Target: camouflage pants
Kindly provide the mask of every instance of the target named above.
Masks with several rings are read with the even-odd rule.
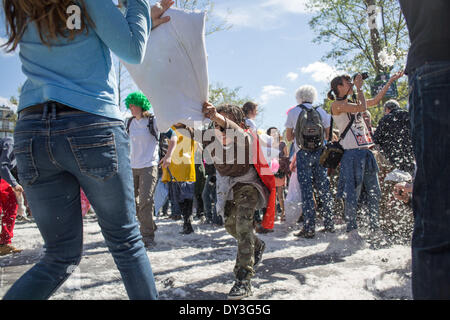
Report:
[[[238,184],[233,187],[233,201],[227,201],[225,207],[225,227],[228,233],[234,237],[238,243],[238,248],[236,262],[234,269],[234,273],[237,279],[242,280],[249,280],[255,275],[254,264],[254,258],[255,248],[259,248],[262,244],[261,240],[255,236],[253,223],[255,210],[258,200],[259,195],[257,189],[251,185],[247,184]]]

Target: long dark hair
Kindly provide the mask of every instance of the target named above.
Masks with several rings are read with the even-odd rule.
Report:
[[[64,38],[68,38],[72,40],[76,35],[84,32],[88,32],[88,25],[94,27],[94,23],[90,18],[86,10],[84,0],[80,0],[76,1],[72,0],[3,0],[3,7],[5,12],[6,28],[6,32],[8,36],[8,41],[1,46],[6,48],[7,53],[15,50],[22,38],[28,24],[35,23],[41,40],[45,45],[50,46],[50,41],[57,39],[59,35]],[[69,17],[66,10],[72,5],[77,5],[81,10],[81,28],[72,30],[67,27],[67,21]]]
[[[331,89],[328,93],[327,95],[328,99],[332,100],[333,101],[339,98],[342,98],[339,96],[338,87],[339,85],[343,85],[343,79],[345,79],[351,82],[351,77],[348,75],[340,75],[342,76],[338,76],[332,79],[331,84]]]

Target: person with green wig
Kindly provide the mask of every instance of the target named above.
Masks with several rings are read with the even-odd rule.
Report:
[[[131,149],[131,165],[133,174],[136,209],[137,217],[140,223],[140,230],[143,238],[144,244],[147,248],[151,248],[155,246],[155,237],[156,225],[153,218],[154,212],[154,192],[159,179],[158,169],[159,165],[166,168],[170,165],[173,152],[177,143],[177,136],[172,129],[163,134],[159,132],[154,115],[150,113],[151,104],[145,95],[140,92],[132,92],[125,100],[126,107],[131,111],[132,117],[126,120],[126,125],[127,131],[130,137]],[[162,143],[167,139],[169,140],[168,145]]]

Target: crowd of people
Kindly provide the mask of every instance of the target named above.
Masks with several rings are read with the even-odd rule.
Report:
[[[364,80],[361,74],[336,76],[331,82],[328,96],[331,107],[317,106],[317,90],[311,85],[300,86],[295,95],[297,105],[289,110],[285,128],[270,127],[265,131],[259,130],[254,122],[259,110],[256,102],[248,102],[241,106],[228,104],[217,106],[205,101],[202,112],[211,122],[204,128],[193,128],[177,122],[167,132],[160,132],[149,100],[140,92],[131,93],[124,102],[133,116],[124,122],[115,103],[115,89],[111,81],[113,70],[108,52],[112,51],[123,60],[132,63],[141,62],[149,31],[171,18],[161,16],[175,2],[163,0],[160,5],[151,7],[146,0],[128,1],[128,14],[124,17],[113,5],[105,8],[104,3],[90,1],[83,4],[84,16],[81,29],[67,34],[59,22],[58,10],[64,7],[65,1],[51,3],[54,16],[24,29],[25,18],[39,20],[48,9],[31,0],[36,10],[28,11],[19,3],[11,3],[6,13],[10,26],[7,45],[12,51],[20,44],[24,72],[28,79],[22,90],[14,139],[2,140],[1,183],[2,228],[0,250],[1,255],[21,252],[11,244],[16,216],[24,195],[44,240],[45,254],[41,261],[19,278],[5,295],[4,299],[48,299],[70,275],[69,267],[79,264],[82,254],[82,194],[86,196],[95,211],[107,245],[120,272],[130,299],[157,299],[158,295],[147,251],[157,245],[155,216],[166,216],[174,220],[183,220],[182,234],[187,235],[195,232],[192,222],[195,217],[206,223],[223,226],[237,242],[237,256],[234,268],[235,282],[228,295],[229,299],[241,299],[252,294],[251,281],[263,256],[265,244],[255,233],[273,232],[276,219],[285,224],[288,212],[286,204],[291,184],[297,184],[296,194],[302,196],[294,219],[302,226],[294,236],[307,239],[314,239],[319,212],[323,220],[323,232],[336,233],[335,201],[342,201],[348,239],[361,240],[357,218],[360,207],[364,207],[369,219],[369,239],[376,243],[383,238],[379,218],[381,191],[379,177],[380,159],[384,159],[391,167],[412,174],[417,195],[411,199],[413,181],[397,184],[392,191],[398,199],[410,204],[423,215],[428,174],[425,168],[437,160],[422,155],[427,145],[418,141],[417,130],[427,135],[428,125],[417,123],[419,104],[426,100],[414,95],[410,101],[413,118],[394,99],[384,102],[385,115],[376,128],[372,126],[370,108],[379,105],[391,85],[403,75],[403,71],[396,73],[373,99],[367,99],[363,91]],[[336,141],[342,150],[339,166],[330,169],[323,165],[324,150]],[[413,253],[413,263],[430,254],[425,245],[431,243],[416,231],[413,243],[420,244]],[[448,288],[432,289],[433,294],[427,296],[423,279],[413,283],[418,297],[448,296]],[[81,52],[85,53],[83,63],[72,65],[65,64],[69,56],[74,58]],[[436,107],[448,102],[448,95],[433,99],[431,88],[429,101]],[[413,271],[431,277],[422,264],[413,264]],[[47,50],[55,38],[64,42],[56,50]],[[449,61],[445,65],[425,66],[442,74]],[[414,10],[401,0],[408,20]],[[330,178],[333,174],[338,175],[335,196]],[[428,88],[419,75],[410,80]],[[105,59],[107,68],[94,68],[95,64]],[[407,72],[419,72],[409,63]],[[436,131],[445,138],[448,131]],[[115,18],[112,24],[104,16]],[[17,162],[16,178],[13,173]]]

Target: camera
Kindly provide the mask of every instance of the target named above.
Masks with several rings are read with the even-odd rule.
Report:
[[[353,81],[355,80],[357,75],[360,74],[361,74],[363,80],[365,80],[369,78],[369,76],[368,72],[364,72],[362,73],[358,73],[353,76]]]

